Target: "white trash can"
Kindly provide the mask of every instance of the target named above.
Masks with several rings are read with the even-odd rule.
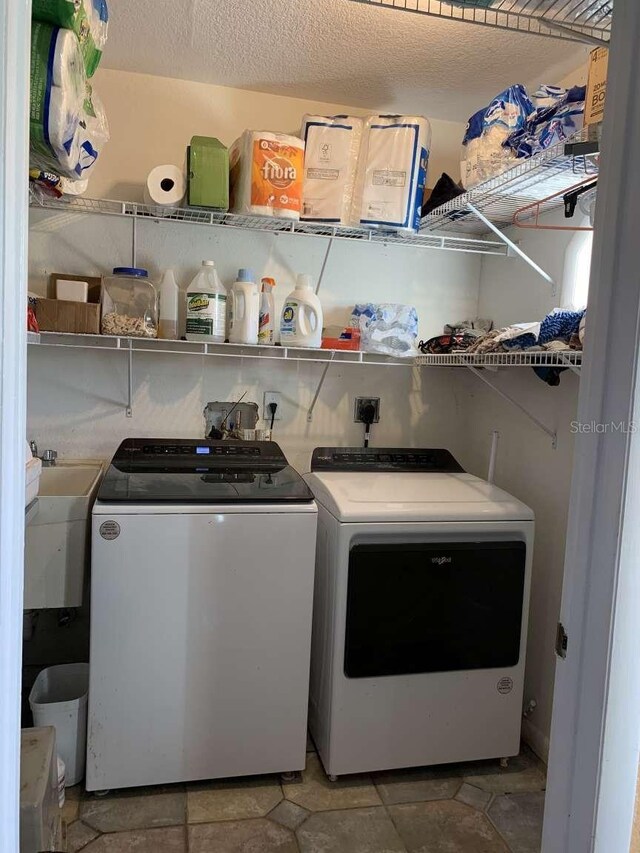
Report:
[[[56,741],[57,751],[64,762],[66,769],[66,786],[72,786],[83,780],[85,769],[86,747],[87,707],[89,676],[89,663],[77,663],[54,666],[44,669],[38,676],[29,695],[29,701],[34,720],[34,726],[54,726],[56,730]]]

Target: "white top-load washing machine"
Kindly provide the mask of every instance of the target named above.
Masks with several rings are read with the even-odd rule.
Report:
[[[203,779],[302,770],[305,763],[308,688],[317,508],[305,481],[290,467],[277,444],[203,440],[129,439],[120,446],[99,490],[92,521],[91,650],[86,786],[89,791]]]
[[[329,776],[396,768],[511,756],[519,753],[528,609],[534,528],[534,515],[527,506],[495,486],[464,472],[448,451],[430,449],[316,448],[307,480],[319,505],[310,692],[310,729]]]

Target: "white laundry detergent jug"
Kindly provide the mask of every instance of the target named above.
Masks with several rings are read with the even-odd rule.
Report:
[[[229,342],[233,343],[258,344],[258,335],[260,296],[254,274],[249,269],[239,269],[237,281],[232,285],[230,292],[229,327]]]
[[[313,281],[311,276],[306,274],[298,274],[296,286],[285,301],[281,317],[280,336],[282,345],[316,348],[321,347],[322,339],[323,316],[320,301],[313,289]]]

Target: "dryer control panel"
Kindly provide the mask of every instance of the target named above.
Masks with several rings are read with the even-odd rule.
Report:
[[[381,472],[418,472],[441,473],[465,473],[463,469],[447,449],[404,448],[320,447],[313,450],[311,471],[362,472],[370,471]]]

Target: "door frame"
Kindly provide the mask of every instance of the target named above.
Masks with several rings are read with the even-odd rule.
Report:
[[[576,435],[561,617],[568,639],[566,658],[557,661],[543,840],[543,853],[625,853],[629,850],[638,766],[640,723],[640,637],[640,585],[637,563],[640,552],[640,433],[631,424],[640,428],[640,392],[637,381],[640,347],[640,243],[636,229],[640,218],[640,164],[635,152],[640,144],[640,100],[636,85],[640,69],[637,47],[640,42],[640,5],[634,0],[616,0],[598,195],[586,340],[577,421],[582,424],[626,424],[629,431],[587,432]]]
[[[0,160],[0,701],[0,822],[3,852],[16,853],[19,849],[20,734],[22,639],[26,411],[26,334],[28,199],[28,115],[31,0],[3,0],[0,9],[0,134],[3,156]]]
[[[640,509],[640,438],[639,434],[577,435],[561,619],[568,633],[567,658],[557,665],[549,776],[543,843],[544,853],[623,853],[629,846],[639,749],[640,668],[626,665],[638,659],[639,582],[634,576],[633,554],[640,553],[639,524],[633,522]],[[0,677],[0,821],[6,853],[18,851],[20,695],[24,526],[24,463],[22,452],[26,435],[26,346],[24,327],[27,281],[27,174],[30,29],[30,0],[2,0],[0,19],[0,134],[4,154],[0,171]],[[640,42],[640,5],[633,0],[616,0],[602,171],[598,203],[588,333],[578,418],[583,423],[640,422],[640,399],[636,380],[640,342],[640,290],[637,286],[640,246],[636,231],[640,216],[640,163],[634,153],[640,149],[640,101],[634,90],[640,70],[636,47]]]

